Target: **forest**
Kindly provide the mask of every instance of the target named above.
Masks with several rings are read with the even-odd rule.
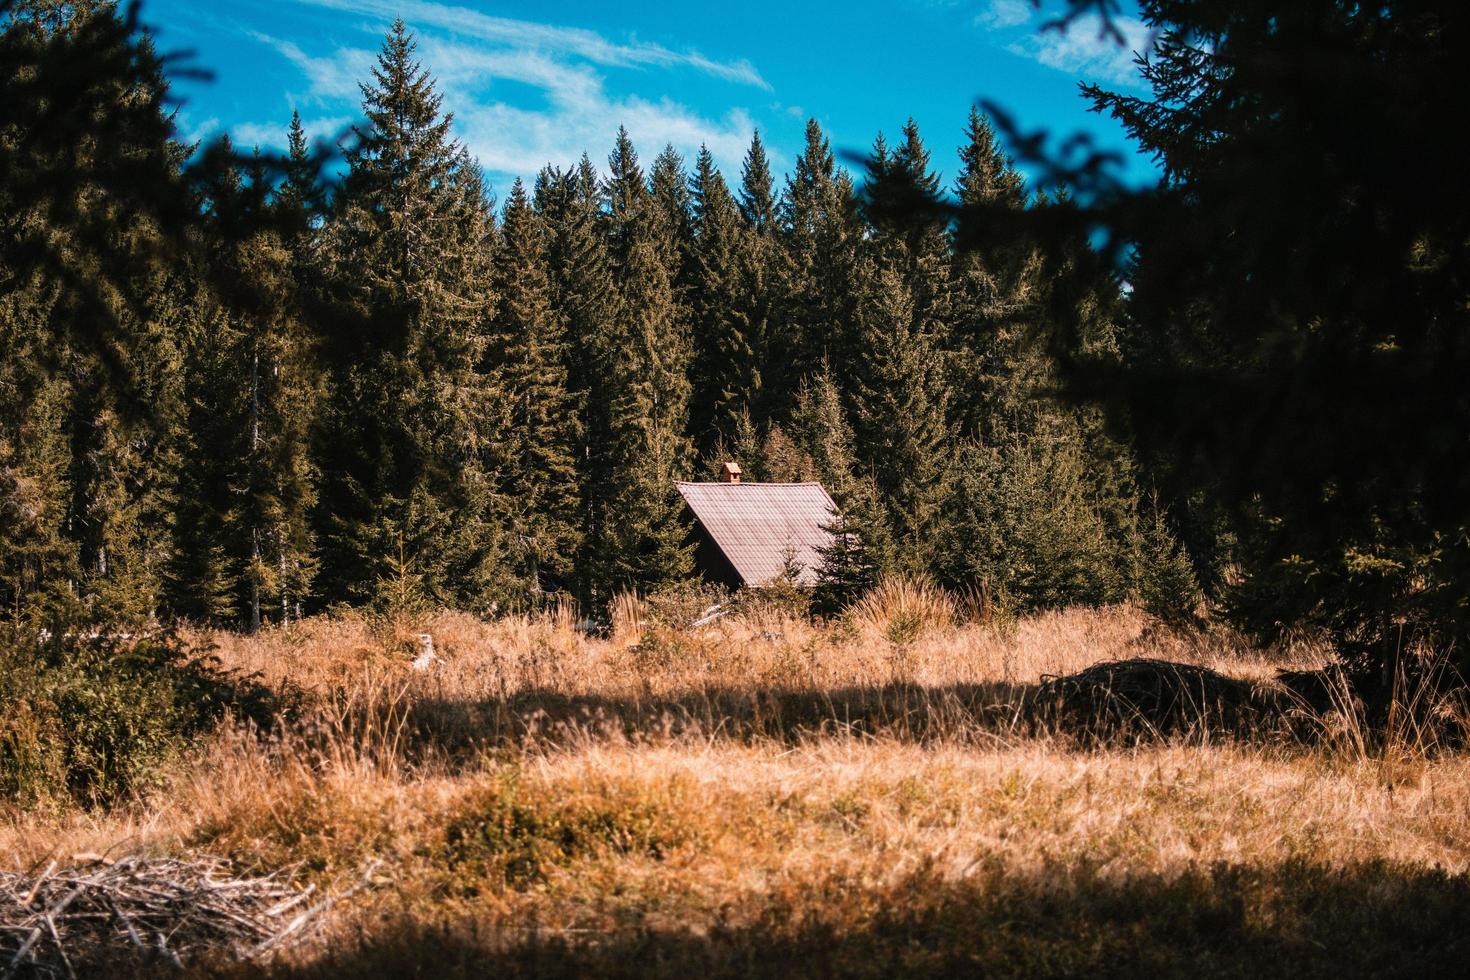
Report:
[[[1332,7],[1263,36],[1245,13],[1233,44],[1294,56],[1323,32],[1415,63],[1389,90],[1342,61],[1304,98],[1267,66],[1252,75],[1198,61],[1186,37],[1214,29],[1212,9],[1153,12],[1166,31],[1145,74],[1155,99],[1086,88],[1083,96],[1120,119],[1165,168],[1159,188],[1123,189],[1097,160],[1052,160],[1002,112],[973,111],[956,157],[936,156],[911,120],[844,165],[814,119],[790,174],[777,175],[756,132],[738,176],[664,147],[646,164],[621,128],[602,167],[591,155],[496,192],[452,134],[452,117],[400,20],[362,84],[362,119],[332,145],[311,146],[293,118],[286,157],[228,143],[185,147],[173,130],[166,61],[115,7],[11,3],[4,34],[10,81],[0,401],[0,604],[6,618],[37,621],[65,610],[95,618],[255,627],[346,604],[530,610],[565,597],[598,611],[619,591],[655,592],[690,575],[689,549],[672,484],[733,458],[757,481],[821,480],[837,502],[845,532],[824,564],[819,606],[835,610],[887,574],[917,575],[1018,611],[1136,599],[1175,623],[1213,617],[1264,638],[1320,629],[1374,663],[1408,642],[1455,647],[1466,617],[1463,404],[1454,372],[1465,360],[1452,268],[1464,248],[1442,194],[1384,181],[1377,149],[1323,181],[1265,180],[1257,160],[1306,169],[1351,126],[1345,91],[1382,116],[1385,139],[1429,183],[1445,166],[1423,133],[1387,138],[1443,101],[1423,47],[1443,46],[1452,31],[1415,33],[1409,15],[1366,26]],[[1308,112],[1310,128],[1257,124],[1247,104]],[[85,88],[46,93],[79,58],[93,67]],[[1294,213],[1324,217],[1297,241],[1282,229]],[[998,121],[1028,159],[1029,184],[997,135]],[[105,129],[76,131],[86,113],[106,116]]]
[[[184,263],[127,275],[105,299],[128,346],[69,343],[54,328],[79,302],[49,277],[12,273],[4,307],[3,469],[8,501],[0,590],[7,616],[26,618],[72,603],[94,615],[254,628],[340,605],[413,601],[474,611],[538,608],[562,595],[596,607],[621,590],[653,591],[689,577],[690,559],[673,484],[730,457],[758,481],[821,480],[839,504],[852,546],[827,562],[828,602],[836,606],[888,573],[927,575],[952,588],[983,587],[1018,610],[1115,601],[1140,594],[1186,617],[1230,558],[1206,525],[1186,553],[1124,433],[1095,411],[1058,400],[1056,358],[1033,342],[1041,323],[1065,315],[1091,357],[1127,358],[1120,283],[1078,237],[1043,248],[1012,240],[961,250],[942,204],[1027,208],[1039,204],[977,110],[944,186],[928,145],[911,121],[889,143],[881,133],[857,176],[844,169],[815,119],[791,174],[774,175],[757,132],[738,175],[723,176],[707,150],[688,162],[666,146],[645,165],[624,130],[613,134],[605,168],[589,158],[495,193],[450,133],[451,116],[400,21],[363,86],[363,122],[344,137],[341,180],[322,170],[295,119],[286,160],[266,160],[244,147],[185,147],[168,134],[166,79],[145,45],[122,99],[139,101],[139,119],[78,152],[144,159],[200,213]],[[156,230],[143,221],[119,230],[108,260],[145,262]],[[16,13],[8,32],[45,42],[78,28]],[[6,209],[14,237],[58,202]],[[91,228],[108,206],[79,190],[77,218]],[[218,165],[188,171],[189,159],[213,154]]]

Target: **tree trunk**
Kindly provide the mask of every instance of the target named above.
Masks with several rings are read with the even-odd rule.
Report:
[[[259,526],[257,520],[252,527],[252,559],[250,577],[250,634],[258,633],[261,623],[260,567]],[[259,441],[259,396],[258,387],[259,353],[258,339],[252,353],[251,378],[251,451],[252,465],[258,464],[257,456]],[[253,521],[257,515],[252,514]]]

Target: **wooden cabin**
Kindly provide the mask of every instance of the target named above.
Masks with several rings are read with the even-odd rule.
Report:
[[[815,585],[822,559],[821,554],[833,538],[828,528],[838,516],[834,503],[820,483],[742,483],[739,464],[726,462],[719,482],[678,482],[676,486],[685,503],[693,528],[695,569],[708,581],[734,588],[760,586],[780,577],[791,560],[797,569],[796,581],[805,586]]]

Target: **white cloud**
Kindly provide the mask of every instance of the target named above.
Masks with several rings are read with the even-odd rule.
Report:
[[[1059,4],[1043,5],[1039,11],[1029,0],[992,0],[974,19],[974,24],[990,32],[1002,34],[1008,51],[1071,75],[1118,85],[1137,86],[1142,84],[1133,61],[1135,52],[1147,51],[1152,43],[1151,32],[1143,22],[1134,17],[1118,16],[1112,18],[1112,25],[1123,37],[1122,43],[1112,34],[1105,30],[1095,16],[1081,18],[1062,29],[1044,29],[1043,25],[1053,20],[1061,12]]]
[[[427,2],[392,4],[380,0],[298,0],[303,3],[364,14],[402,14],[418,36],[417,58],[437,80],[446,109],[454,113],[456,135],[491,175],[528,177],[546,165],[565,166],[575,163],[585,150],[600,162],[610,148],[618,125],[625,125],[647,163],[667,143],[689,157],[704,143],[723,167],[737,171],[755,125],[746,109],[737,106],[712,119],[666,96],[650,98],[612,93],[600,68],[686,67],[764,89],[770,88],[746,62],[718,63],[693,53],[679,54],[659,46],[641,43],[615,44],[592,32],[492,17],[462,8]],[[340,110],[358,102],[358,82],[367,79],[377,54],[377,47],[339,47],[325,55],[311,55],[295,43],[254,31],[251,36],[274,49],[302,72],[308,89],[293,100]],[[236,128],[238,138],[280,145],[279,124],[246,124]],[[307,124],[313,135],[333,136],[349,119],[336,114]],[[510,94],[506,83],[532,88]]]
[[[279,122],[270,123],[248,122],[235,126],[231,137],[239,147],[247,149],[255,146],[279,150],[285,149],[290,119],[285,119]],[[303,116],[302,125],[310,144],[318,140],[332,141],[342,135],[355,120],[348,116],[313,117]]]
[[[369,49],[339,47],[331,55],[319,56],[309,55],[293,42],[256,31],[250,31],[249,36],[273,48],[305,74],[309,84],[311,96],[319,100],[330,100],[345,97],[356,97],[359,93],[358,82],[367,78],[376,58],[376,52]]]
[[[432,27],[485,41],[575,57],[608,67],[654,66],[659,67],[689,67],[723,79],[770,90],[770,86],[748,60],[717,61],[694,51],[677,52],[658,44],[633,40],[626,43],[613,42],[593,31],[488,15],[466,7],[423,0],[396,3],[391,0],[299,0],[311,6],[382,17],[401,17],[414,29]]]
[[[1119,17],[1113,19],[1113,25],[1123,36],[1122,43],[1091,21],[1077,21],[1064,30],[1044,30],[1019,39],[1007,46],[1010,51],[1033,59],[1046,66],[1091,80],[1121,85],[1137,86],[1143,84],[1134,61],[1135,52],[1145,52],[1151,47],[1152,37],[1149,28],[1137,18]]]
[[[186,145],[197,143],[207,142],[222,134],[221,122],[218,116],[211,116],[202,120],[193,121],[186,109],[180,111],[175,120],[180,142]]]
[[[987,8],[977,15],[974,21],[976,25],[994,29],[1003,29],[1018,26],[1029,22],[1034,11],[1033,5],[1027,0],[992,0]]]
[[[610,94],[602,76],[587,64],[566,64],[537,51],[488,51],[474,46],[427,37],[420,42],[422,59],[439,80],[447,106],[454,108],[457,132],[472,154],[492,173],[531,175],[547,163],[562,167],[576,162],[585,150],[598,160],[611,146],[617,125],[625,126],[647,161],[668,142],[688,155],[705,143],[724,167],[738,166],[755,126],[745,109],[733,108],[718,120],[709,119],[666,97],[655,100]],[[509,81],[538,89],[545,104],[530,108],[496,97],[498,84]]]

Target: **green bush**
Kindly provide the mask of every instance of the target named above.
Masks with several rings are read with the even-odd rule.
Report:
[[[23,808],[74,803],[90,806],[106,805],[158,781],[163,765],[187,745],[191,738],[213,727],[227,713],[267,725],[274,705],[266,689],[253,679],[224,672],[208,653],[189,649],[169,634],[127,640],[77,626],[38,633],[12,626],[0,634],[0,797]]]

